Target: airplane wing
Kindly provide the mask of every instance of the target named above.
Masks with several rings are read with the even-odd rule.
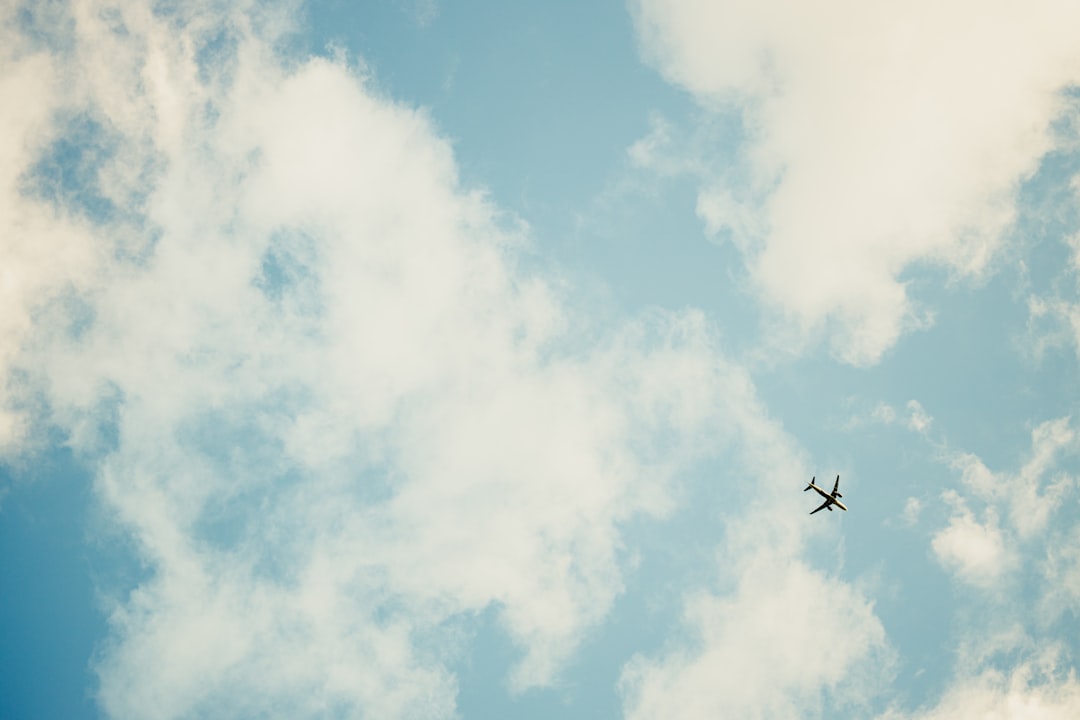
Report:
[[[837,495],[838,491],[839,479],[840,475],[837,475],[837,476],[832,493],[835,497]]]
[[[826,508],[830,503],[828,499],[825,502],[814,510],[809,513],[811,515],[821,510]]]

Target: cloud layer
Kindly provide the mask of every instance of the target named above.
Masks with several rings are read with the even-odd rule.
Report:
[[[456,686],[452,672],[475,617],[491,609],[522,653],[509,678],[514,689],[550,684],[589,628],[602,620],[622,587],[621,522],[670,511],[673,474],[740,433],[752,433],[762,414],[745,373],[724,361],[702,316],[688,310],[607,323],[575,310],[559,280],[524,270],[528,237],[479,192],[460,186],[450,148],[423,113],[379,97],[347,62],[282,56],[287,18],[206,4],[149,10],[140,3],[82,3],[44,10],[24,8],[21,22],[4,23],[2,168],[3,266],[17,282],[5,283],[0,370],[5,389],[0,440],[9,458],[28,452],[45,428],[58,429],[91,469],[108,520],[131,544],[145,574],[136,586],[110,598],[110,634],[97,660],[102,708],[113,717],[142,717],[360,714],[376,717],[448,717],[454,713]]]
[[[612,610],[629,572],[627,521],[676,511],[686,470],[722,451],[748,492],[736,514],[716,518],[716,563],[682,596],[682,634],[629,660],[618,686],[629,718],[812,716],[835,710],[867,714],[896,664],[869,590],[815,565],[805,548],[839,543],[836,527],[811,521],[792,483],[811,461],[758,399],[750,374],[726,358],[706,317],[693,310],[617,318],[582,304],[554,272],[534,270],[527,226],[460,181],[452,148],[427,114],[383,96],[350,60],[300,57],[290,52],[290,6],[84,2],[0,8],[0,448],[2,458],[32,457],[50,437],[62,436],[91,471],[106,523],[141,565],[138,581],[107,597],[110,631],[95,659],[101,707],[113,717],[291,716],[453,717],[457,677],[479,618],[494,617],[519,653],[506,675],[512,692],[557,683],[569,659]],[[696,207],[710,229],[732,233],[764,298],[806,339],[826,335],[840,358],[859,365],[877,361],[904,331],[930,320],[908,295],[903,273],[923,261],[974,277],[988,269],[1014,216],[1014,189],[1055,143],[1050,128],[1079,64],[1065,6],[1044,1],[1015,18],[1004,8],[822,4],[643,2],[634,6],[644,51],[666,77],[690,90],[708,112],[738,107],[750,142],[738,168],[692,167],[704,181]],[[1045,625],[1017,631],[1023,660],[1004,673],[978,654],[926,719],[991,707],[1066,713],[1077,694],[1064,657],[1032,653],[1030,640],[1080,605],[1076,529],[1054,524],[1076,481],[1056,468],[1077,443],[1070,418],[1037,426],[1030,461],[1014,473],[994,473],[972,454],[947,455],[961,483],[943,498],[951,512],[931,538],[929,552],[975,597],[990,596],[1028,567],[1039,576]],[[879,404],[872,419],[927,435],[938,426],[914,400],[903,411]],[[631,153],[637,163],[659,167],[674,130],[661,119]],[[911,526],[933,510],[914,500],[906,512]]]

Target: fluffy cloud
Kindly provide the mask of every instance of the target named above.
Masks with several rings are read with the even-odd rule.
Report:
[[[854,3],[839,0],[811,5],[788,1],[711,3],[703,0],[638,0],[633,5],[643,53],[670,81],[686,88],[707,108],[740,107],[749,141],[741,173],[718,167],[706,179],[697,206],[710,229],[755,234],[737,240],[762,296],[808,338],[824,331],[838,357],[856,364],[874,363],[905,331],[930,321],[908,295],[902,274],[916,262],[937,263],[962,276],[983,273],[1014,217],[1015,190],[1055,144],[1051,126],[1066,102],[1060,91],[1080,79],[1080,54],[1067,29],[1077,10],[1054,0],[1019,6],[974,3]],[[739,204],[750,206],[763,222],[749,224]]]
[[[932,541],[932,548],[938,560],[955,571],[960,579],[984,589],[993,589],[1008,571],[1018,566],[1021,547],[1026,543],[1045,541],[1050,519],[1075,485],[1075,478],[1060,469],[1063,458],[1076,450],[1076,436],[1069,417],[1042,423],[1033,430],[1030,457],[1016,473],[994,473],[976,456],[969,453],[955,453],[949,463],[958,471],[966,496],[950,489],[941,497],[953,510],[948,526],[938,531]],[[983,520],[978,520],[968,501],[977,503],[983,507]],[[1003,516],[1008,520],[1004,524],[998,519]]]
[[[445,717],[454,714],[453,664],[470,617],[491,609],[523,653],[510,678],[515,689],[547,684],[621,590],[620,523],[633,516],[668,512],[672,474],[736,434],[750,438],[768,426],[746,374],[724,362],[701,315],[659,313],[608,327],[574,311],[558,281],[520,269],[527,242],[515,221],[458,182],[452,152],[424,114],[379,97],[344,62],[280,57],[278,20],[207,4],[150,9],[139,2],[84,2],[46,11],[25,7],[22,23],[6,23],[0,109],[5,234],[0,266],[12,274],[2,320],[3,442],[10,453],[27,450],[33,421],[53,424],[90,466],[107,517],[131,542],[146,573],[130,593],[113,598],[110,635],[97,660],[102,708],[115,717],[314,715],[343,712],[382,717]],[[81,170],[75,177],[51,177],[49,158]]]
[[[1047,667],[1042,662],[1023,663],[1008,674],[989,671],[959,683],[948,691],[938,704],[931,708],[914,713],[891,712],[881,716],[880,720],[1022,720],[1028,719],[1049,720],[1064,720],[1075,717],[1080,713],[1080,687],[1072,673],[1060,674]]]
[[[1020,539],[1027,539],[1043,531],[1051,515],[1061,504],[1066,494],[1075,484],[1075,479],[1060,468],[1062,459],[1077,450],[1077,439],[1069,417],[1043,422],[1032,431],[1030,457],[1016,473],[994,473],[977,457],[969,453],[958,453],[951,460],[952,467],[961,472],[961,482],[971,495],[985,502],[1003,507]]]
[[[3,261],[0,265],[0,454],[14,454],[29,441],[30,401],[10,372],[19,348],[28,341],[37,305],[49,297],[61,294],[66,286],[84,280],[97,261],[95,250],[83,223],[56,209],[22,200],[25,179],[22,174],[47,146],[55,124],[50,112],[60,91],[55,57],[37,50],[14,33],[4,33],[4,47],[0,52],[0,97],[9,99],[0,108],[0,234],[3,238]],[[16,9],[8,6],[0,10],[0,27],[9,27]]]
[[[625,670],[621,681],[629,719],[638,720],[657,718],[687,719],[705,717],[777,718],[820,714],[823,690],[830,692],[844,681],[844,698],[835,698],[836,704],[858,703],[860,692],[889,676],[891,666],[883,629],[868,600],[853,588],[797,562],[759,555],[740,579],[736,594],[727,598],[705,593],[687,599],[684,620],[695,640],[655,660],[636,657]]]
[[[979,522],[955,492],[947,492],[944,497],[955,509],[948,526],[937,533],[932,540],[932,548],[938,560],[955,571],[959,578],[971,584],[987,589],[992,589],[1006,570],[1015,566],[1015,556],[1007,551],[1002,533],[998,525],[996,513],[990,511],[986,522]]]

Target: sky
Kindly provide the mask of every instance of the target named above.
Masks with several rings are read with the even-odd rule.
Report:
[[[1080,716],[1080,416],[1080,85],[1079,6],[1055,0],[1022,3],[680,0],[517,3],[429,0],[0,1],[0,716],[87,718],[811,718],[1063,720]],[[839,477],[847,511],[820,512],[806,481]]]

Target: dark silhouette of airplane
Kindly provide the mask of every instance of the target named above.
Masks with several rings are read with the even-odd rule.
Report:
[[[814,484],[814,477],[810,482],[803,492],[813,489],[825,499],[824,503],[814,510],[810,512],[811,515],[823,509],[833,510],[834,505],[845,511],[849,510],[839,499],[843,495],[838,491],[839,479],[838,474],[831,494],[827,493],[818,486]]]

